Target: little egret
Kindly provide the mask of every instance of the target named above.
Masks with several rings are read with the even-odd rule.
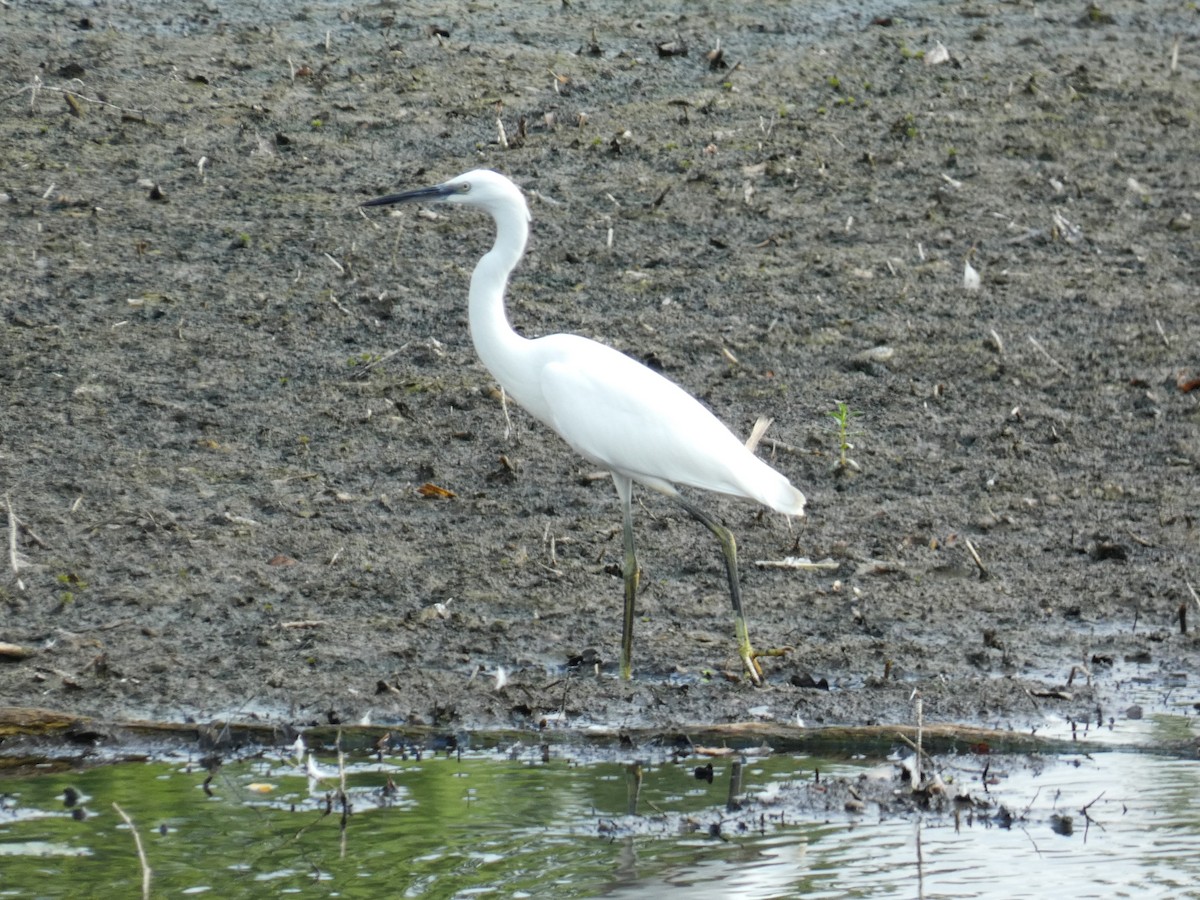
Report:
[[[785,478],[749,450],[707,408],[676,384],[615,349],[577,335],[555,334],[529,340],[515,333],[507,318],[503,299],[510,274],[525,252],[530,216],[522,191],[506,177],[489,170],[475,170],[438,185],[377,198],[362,204],[369,207],[414,201],[431,201],[477,207],[492,215],[496,229],[495,245],[476,264],[469,287],[469,327],[478,356],[507,394],[537,419],[555,431],[581,456],[610,472],[622,505],[624,548],[624,613],[620,670],[622,679],[630,679],[634,606],[640,574],[634,547],[631,501],[633,481],[670,496],[717,537],[723,553],[734,614],[739,655],[752,682],[761,683],[762,671],[750,642],[740,596],[734,534],[678,492],[676,484],[751,500],[787,515],[803,515],[806,497]]]

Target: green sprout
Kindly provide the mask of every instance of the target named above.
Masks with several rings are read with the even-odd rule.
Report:
[[[853,410],[844,401],[838,401],[835,411],[825,413],[836,422],[837,429],[838,451],[838,459],[834,467],[838,471],[844,473],[858,472],[862,469],[847,453],[855,448],[848,438],[859,433],[852,432],[849,427],[850,420],[861,416],[862,412]]]

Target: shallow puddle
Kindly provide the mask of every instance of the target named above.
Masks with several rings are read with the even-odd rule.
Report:
[[[280,753],[205,767],[198,758],[170,758],[0,780],[0,897],[67,897],[89,884],[107,896],[139,896],[142,876],[133,834],[113,804],[133,820],[150,868],[152,896],[204,894],[369,897],[634,897],[669,894],[703,897],[1001,897],[1066,894],[1072,897],[1181,896],[1200,880],[1200,765],[1191,760],[1125,751],[1045,757],[962,755],[935,760],[947,794],[916,804],[894,760],[832,760],[793,754],[679,757],[669,746],[623,751],[618,759],[591,749],[518,745],[466,752],[422,750],[343,759],[341,774],[336,754]],[[343,781],[349,816],[338,798]]]

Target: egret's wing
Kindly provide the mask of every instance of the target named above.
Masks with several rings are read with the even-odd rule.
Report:
[[[541,390],[551,419],[549,423],[574,449],[588,459],[660,489],[675,483],[730,494],[748,496],[744,472],[765,466],[700,402],[669,380],[615,350],[582,338],[563,340],[541,368]]]

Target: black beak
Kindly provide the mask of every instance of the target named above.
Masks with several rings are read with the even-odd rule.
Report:
[[[405,202],[428,200],[433,201],[439,201],[452,194],[453,190],[444,184],[430,187],[422,188],[376,198],[363,202],[361,206],[368,207],[388,205]]]

